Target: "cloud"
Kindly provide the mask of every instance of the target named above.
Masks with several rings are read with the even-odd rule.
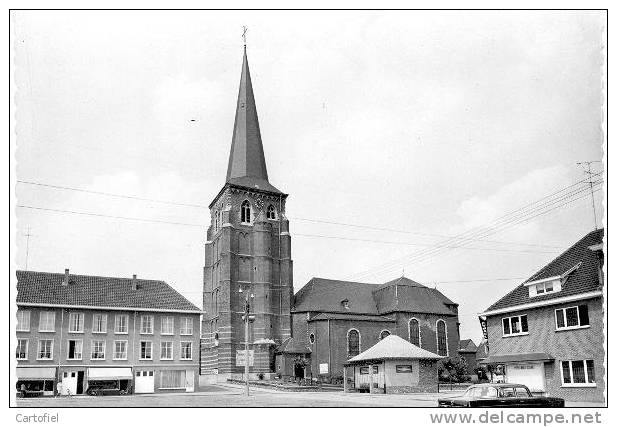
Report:
[[[569,182],[568,171],[564,166],[560,165],[534,170],[508,184],[503,186],[493,193],[484,197],[480,196],[474,196],[463,201],[457,209],[457,213],[461,220],[458,232],[476,227],[483,227],[494,222],[499,218],[563,187],[565,182]],[[530,237],[539,222],[533,220],[524,225],[517,227],[517,234],[521,239],[521,232]]]

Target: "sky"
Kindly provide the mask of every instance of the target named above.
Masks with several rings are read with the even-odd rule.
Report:
[[[17,182],[16,268],[82,274],[165,280],[201,307],[202,270],[209,212],[206,208],[224,184],[242,61],[242,25],[248,26],[247,49],[270,182],[289,195],[286,207],[291,229],[296,291],[314,277],[381,283],[403,275],[439,290],[458,304],[462,338],[482,339],[477,315],[595,227],[591,199],[585,191],[552,204],[528,205],[586,178],[578,162],[603,160],[604,44],[604,13],[588,11],[309,12],[259,11],[22,11],[12,13],[17,151],[14,166]],[[478,240],[443,244],[446,238],[488,227],[491,233],[474,234]],[[598,183],[595,198],[599,226],[603,219],[603,188]],[[48,185],[91,191],[98,193],[53,188]],[[602,171],[603,163],[593,163],[592,170]],[[506,219],[499,218],[527,205]],[[112,193],[136,198],[111,197]]]

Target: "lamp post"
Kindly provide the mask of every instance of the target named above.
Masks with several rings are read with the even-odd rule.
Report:
[[[244,313],[242,319],[245,325],[245,395],[249,397],[249,323],[255,320],[255,315],[250,315],[250,304],[249,297],[254,299],[254,295],[248,292],[245,294],[244,309]],[[240,287],[239,293],[243,293],[243,291]]]

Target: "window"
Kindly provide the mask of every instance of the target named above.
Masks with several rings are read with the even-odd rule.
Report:
[[[355,329],[348,330],[347,339],[347,343],[348,357],[354,357],[360,353],[360,336],[359,332]]]
[[[250,204],[246,199],[241,205],[241,222],[244,223],[251,223],[251,208]]]
[[[152,360],[152,342],[150,341],[141,341],[140,344],[140,359],[145,360]]]
[[[161,346],[160,359],[163,360],[172,360],[173,358],[173,343],[169,341],[163,341],[162,343],[161,341]]]
[[[182,317],[181,320],[180,331],[180,335],[192,335],[193,333],[193,319],[189,317]]]
[[[114,332],[117,334],[127,334],[128,332],[128,315],[124,314],[120,315],[116,315],[115,317],[115,321]]]
[[[441,356],[448,356],[447,341],[447,331],[446,324],[443,319],[438,320],[436,325],[437,345],[437,354]]]
[[[412,365],[396,365],[396,369],[395,367],[396,373],[411,373],[412,371]]]
[[[182,370],[170,370],[168,371],[161,371],[161,383],[160,388],[166,389],[173,388],[186,388],[186,371]]]
[[[522,315],[518,316],[515,316],[502,319],[503,332],[503,336],[509,336],[524,335],[528,334],[528,328],[527,315]]]
[[[562,379],[562,385],[565,387],[573,387],[590,385],[595,387],[595,376],[594,361],[590,359],[586,360],[566,361],[561,361]]]
[[[555,310],[556,324],[556,330],[575,329],[589,326],[588,306],[585,304],[577,306],[564,308]]]
[[[116,340],[118,341],[114,341],[114,350],[113,359],[116,360],[126,360],[127,358],[127,345],[128,341],[122,340]]]
[[[93,319],[92,332],[95,333],[106,333],[107,331],[107,314],[95,314],[97,313],[93,314]]]
[[[30,311],[28,310],[18,310],[17,313],[17,331],[24,332],[29,332],[30,330]]]
[[[28,358],[28,340],[26,339],[18,339],[17,347],[16,352],[16,358],[19,360],[24,360]]]
[[[82,358],[83,341],[81,339],[79,340],[68,340],[68,350],[67,359],[76,360],[81,360]]]
[[[84,322],[83,321],[83,313],[70,313],[69,318],[69,332],[74,333],[83,333]]]
[[[141,324],[140,333],[143,334],[152,334],[153,332],[153,316],[149,315],[142,315],[141,318]]]
[[[219,215],[218,211],[215,211],[214,214],[215,222],[214,229],[215,233],[219,228]]]
[[[39,319],[39,332],[55,332],[55,311],[41,311]]]
[[[540,294],[550,293],[554,292],[553,282],[551,281],[552,282],[547,282],[536,284],[536,295],[542,295]]]
[[[276,211],[273,205],[269,205],[267,209],[267,219],[274,220],[276,219]]]
[[[419,322],[417,319],[413,318],[409,320],[409,339],[411,343],[419,347],[421,347],[420,327]]]
[[[38,340],[38,348],[37,359],[42,360],[51,360],[53,357],[53,340],[49,339]]]
[[[362,366],[361,368],[360,366],[359,372],[362,376],[363,375],[369,374],[369,367],[367,366]]]
[[[106,342],[102,340],[93,340],[91,343],[91,360],[100,360],[105,359],[105,352]]]
[[[390,335],[390,332],[388,330],[384,330],[380,332],[379,339],[381,340]]]
[[[192,342],[181,342],[181,352],[180,359],[183,360],[192,360]]]
[[[161,317],[161,334],[164,335],[173,335],[174,333],[174,318],[170,316],[165,316]]]

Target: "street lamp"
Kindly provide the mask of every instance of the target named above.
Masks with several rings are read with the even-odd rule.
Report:
[[[249,397],[249,323],[255,321],[255,315],[250,314],[250,304],[249,297],[254,298],[254,294],[246,292],[245,296],[244,307],[244,313],[242,317],[245,325],[245,395]],[[238,293],[242,294],[243,292],[242,288],[240,288]]]

